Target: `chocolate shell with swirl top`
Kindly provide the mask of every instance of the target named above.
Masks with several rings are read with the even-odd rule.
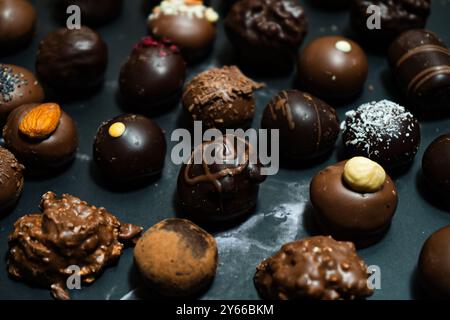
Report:
[[[236,221],[250,213],[257,203],[259,184],[265,180],[265,176],[261,174],[262,165],[256,155],[252,146],[244,140],[236,136],[230,135],[224,135],[222,139],[205,142],[194,150],[188,162],[181,169],[178,179],[178,196],[184,212],[194,219],[203,222],[211,223]]]

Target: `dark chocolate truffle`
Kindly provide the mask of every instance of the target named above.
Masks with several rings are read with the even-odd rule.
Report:
[[[17,158],[26,168],[26,173],[32,175],[45,175],[52,174],[67,166],[75,157],[78,146],[78,138],[76,125],[70,116],[62,110],[58,104],[52,103],[45,103],[43,104],[27,104],[15,109],[10,115],[3,130],[3,136],[5,141],[5,145]]]
[[[23,172],[24,168],[17,160],[11,152],[4,148],[0,146],[0,217],[5,213],[12,209],[15,204],[20,197],[22,193],[24,184]]]
[[[66,28],[61,28],[47,35],[41,42],[38,49],[36,61],[36,71],[41,80],[53,88],[68,92],[69,94],[78,95],[85,90],[91,89],[96,87],[102,83],[107,66],[108,60],[108,51],[107,46],[98,33],[86,27],[81,27],[81,29],[70,30]]]
[[[0,64],[0,126],[4,126],[3,125],[12,110],[24,104],[31,103],[38,103],[44,101],[44,92],[42,87],[39,83],[34,75],[27,69],[14,65]]]
[[[14,277],[29,282],[50,288],[54,298],[66,300],[70,298],[66,284],[69,277],[75,272],[70,266],[78,266],[82,282],[89,284],[94,282],[104,268],[116,261],[120,256],[124,247],[124,243],[131,243],[141,232],[142,228],[129,224],[121,222],[104,208],[98,208],[68,194],[63,194],[61,198],[52,192],[48,192],[43,195],[40,206],[41,212],[24,216],[15,222],[13,231],[9,236],[8,273]]]
[[[80,7],[81,13],[81,20],[83,25],[94,26],[98,26],[103,25],[117,18],[120,14],[122,10],[123,4],[123,0],[57,0],[56,4],[56,8],[59,15],[65,22],[68,16],[66,12],[68,7],[72,5],[76,5]]]
[[[257,204],[259,185],[266,178],[261,172],[262,167],[252,146],[246,141],[236,136],[230,135],[226,135],[213,141],[205,142],[201,145],[196,147],[187,163],[182,166],[178,178],[178,196],[183,209],[191,218],[204,222],[233,222],[249,214]],[[215,154],[214,160],[208,158]]]
[[[167,38],[174,42],[180,49],[183,56],[189,62],[195,62],[205,57],[212,49],[216,34],[216,23],[219,17],[213,8],[205,6],[201,0],[164,0],[158,6],[154,8],[148,19],[148,28],[150,33],[154,36],[161,39]]]
[[[371,245],[380,240],[387,231],[396,210],[398,199],[396,188],[391,178],[386,174],[381,166],[367,158],[357,157],[348,161],[344,161],[328,167],[317,174],[311,182],[310,187],[311,202],[314,208],[314,217],[316,222],[323,234],[330,235],[339,240],[353,241],[358,247],[365,247]]]
[[[177,47],[167,40],[161,41],[157,41],[150,37],[145,37],[136,45],[128,59],[121,69],[119,83],[121,94],[126,102],[144,112],[155,111],[161,111],[174,105],[180,97],[186,74],[186,64]]]
[[[431,0],[352,0],[351,5],[351,22],[352,28],[368,41],[376,41],[375,43],[383,46],[387,44],[401,33],[407,30],[419,28],[423,28],[430,13]],[[368,10],[369,6],[378,6],[379,10],[379,14],[380,24],[379,28],[368,28],[368,22],[372,22],[369,18],[378,12]]]
[[[348,300],[361,299],[372,295],[374,290],[368,287],[368,269],[364,262],[357,254],[352,242],[339,242],[330,237],[317,236],[300,240],[283,245],[280,251],[271,257],[265,260],[258,266],[254,279],[255,285],[262,298],[270,300],[293,300],[304,299],[327,300],[339,300],[344,299]]]
[[[191,297],[207,288],[214,278],[216,273],[218,256],[218,251],[214,237],[190,221],[176,218],[171,218],[160,222],[149,229],[138,241],[134,250],[135,263],[149,288],[164,296],[177,297]]]
[[[35,30],[37,18],[35,9],[27,0],[2,0],[0,3],[0,49],[2,53],[15,51],[25,46],[32,40]]]
[[[268,72],[286,72],[291,71],[295,53],[305,37],[307,30],[307,21],[303,7],[298,4],[296,0],[240,0],[234,4],[227,16],[225,22],[225,30],[230,40],[236,48],[238,54],[245,66],[249,66],[261,73]]]
[[[163,131],[155,122],[141,115],[125,114],[114,118],[102,124],[98,130],[93,147],[94,159],[100,169],[108,179],[115,182],[130,183],[146,182],[149,178],[159,175],[163,169],[166,151],[166,143]]]
[[[445,300],[450,300],[450,249],[449,245],[450,241],[450,226],[446,226],[432,234],[426,241],[421,252],[418,265],[418,274],[421,285],[429,296],[436,299]]]
[[[255,82],[248,78],[235,66],[226,66],[222,68],[215,68],[205,71],[194,77],[186,87],[184,91],[182,99],[185,109],[191,114],[194,121],[202,121],[203,126],[209,128],[214,127],[222,129],[226,128],[245,127],[249,125],[254,116],[255,104],[253,93],[254,90],[263,86]]]
[[[319,157],[332,149],[338,137],[339,131],[339,121],[335,110],[323,101],[314,97],[310,94],[294,90],[282,91],[273,98],[264,111],[261,125],[263,129],[279,129],[280,138],[279,145],[281,155],[288,160],[307,160]]]
[[[353,156],[360,155],[371,159],[388,169],[400,169],[410,163],[414,158],[418,150],[421,136],[419,122],[414,116],[403,107],[395,103],[388,100],[364,104],[357,109],[346,113],[346,121],[342,124],[343,130],[343,139],[344,145],[349,156]]]
[[[429,145],[424,154],[422,160],[422,171],[426,180],[433,189],[435,191],[441,196],[444,201],[447,201],[448,195],[450,192],[450,171],[447,169],[450,168],[450,133],[447,133],[438,137]]]
[[[437,110],[443,111],[445,109],[449,112],[450,90],[450,52],[445,45],[436,34],[426,30],[411,30],[400,35],[392,44],[389,50],[389,59],[392,69],[395,74],[399,85],[406,95],[411,106],[419,108],[426,112]]]
[[[362,89],[367,77],[368,71],[368,61],[366,55],[359,45],[352,40],[339,36],[328,36],[315,39],[309,43],[298,58],[298,78],[300,86],[309,92],[321,98],[331,100],[343,100],[351,98],[358,94]]]

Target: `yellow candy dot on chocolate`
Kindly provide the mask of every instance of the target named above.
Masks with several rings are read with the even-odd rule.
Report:
[[[115,122],[117,123],[113,123],[109,128],[108,132],[111,137],[116,138],[121,137],[124,133],[126,129],[126,127],[124,123],[120,122]]]
[[[365,193],[372,193],[377,191],[381,189],[384,184],[386,179],[386,175],[385,171],[382,166],[375,162],[367,158],[363,157],[355,157],[349,160],[348,160],[344,167],[343,178],[345,182],[353,191]]]

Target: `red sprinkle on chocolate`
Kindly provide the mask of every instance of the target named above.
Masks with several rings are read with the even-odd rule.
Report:
[[[135,45],[134,50],[142,48],[153,47],[159,48],[161,49],[160,54],[162,56],[167,56],[169,52],[169,51],[173,53],[179,53],[180,51],[179,49],[170,39],[166,38],[159,40],[149,36],[147,36],[142,38],[140,42]]]

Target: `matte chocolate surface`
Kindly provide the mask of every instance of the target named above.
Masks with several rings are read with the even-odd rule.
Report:
[[[17,160],[11,152],[4,148],[0,146],[0,218],[10,210],[14,206],[21,195],[23,190],[24,182],[23,173],[24,167]]]

